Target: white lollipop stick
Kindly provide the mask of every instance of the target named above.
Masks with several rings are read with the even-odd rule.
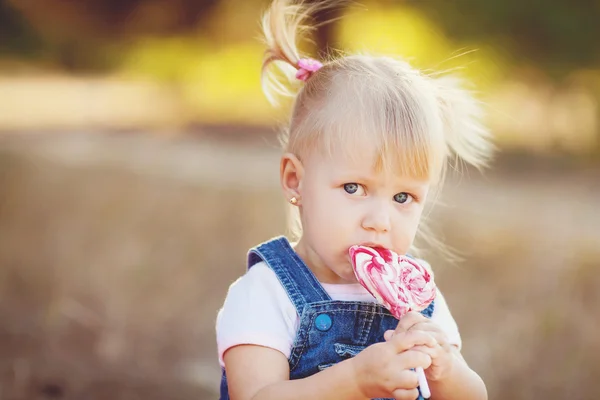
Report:
[[[431,393],[428,385],[424,371],[422,367],[417,367],[416,370],[420,389],[422,397],[426,399],[427,399],[431,397]]]

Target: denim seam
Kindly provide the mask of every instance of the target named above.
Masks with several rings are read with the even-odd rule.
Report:
[[[298,268],[298,272],[302,274],[305,280],[310,286],[314,293],[314,298],[321,299],[319,301],[330,301],[331,299],[325,290],[320,284],[312,272],[308,268],[305,264],[298,259],[298,256],[288,243],[278,243],[282,248],[293,261]],[[311,303],[315,301],[311,299],[311,300],[306,303]]]
[[[373,313],[368,313],[368,311],[365,319],[364,317],[364,323],[361,329],[361,333],[359,338],[359,342],[364,345],[367,341],[372,328],[372,325],[374,320],[375,314]]]
[[[328,308],[328,306],[345,307],[350,305],[355,306],[361,306],[360,308],[346,309],[342,311],[353,312],[361,312],[374,313],[380,315],[395,317],[391,313],[382,306],[380,306],[376,303],[357,301],[348,301],[336,300],[334,301],[323,302],[309,303],[308,305],[315,309],[319,313],[323,313],[335,311],[339,311],[339,308]],[[380,308],[380,311],[375,309]]]
[[[303,334],[296,336],[302,340],[300,347],[298,342],[296,343],[293,349],[289,359],[290,367],[290,372],[296,368],[307,344],[309,335],[314,323],[314,318],[312,318],[313,311],[307,306],[303,311],[298,332]],[[305,330],[302,328],[302,322],[305,318],[308,318],[309,323]]]
[[[353,313],[358,312],[370,314],[387,316],[391,316],[391,314],[386,313],[378,311],[364,310],[351,310],[339,308],[334,308],[336,309],[329,309],[325,311],[321,311],[315,312],[319,314],[330,312],[338,312]]]
[[[298,284],[295,281],[290,273],[277,259],[274,253],[267,247],[263,246],[259,246],[257,250],[262,258],[266,261],[267,265],[273,270],[284,288],[288,296],[294,305],[299,315],[302,308],[307,304],[306,300],[302,294]]]
[[[355,345],[340,343],[334,343],[334,349],[338,356],[343,357],[348,353],[348,350],[357,352],[358,353],[363,350],[368,346],[364,345]],[[340,354],[343,353],[345,354]]]

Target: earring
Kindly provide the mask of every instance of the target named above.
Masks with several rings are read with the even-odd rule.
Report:
[[[296,197],[292,197],[289,201],[292,205],[296,205],[298,202],[298,201]]]

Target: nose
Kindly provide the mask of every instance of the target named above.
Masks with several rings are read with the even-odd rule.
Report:
[[[374,231],[378,233],[384,233],[389,231],[391,227],[390,213],[387,206],[382,203],[378,202],[378,203],[371,205],[371,207],[365,215],[362,221],[362,226],[365,230]]]

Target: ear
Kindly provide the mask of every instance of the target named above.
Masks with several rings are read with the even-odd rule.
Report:
[[[299,203],[301,199],[301,186],[304,173],[304,169],[302,164],[298,157],[291,153],[286,153],[281,157],[280,168],[280,178],[283,191],[285,196],[288,201],[292,198],[295,197]]]

